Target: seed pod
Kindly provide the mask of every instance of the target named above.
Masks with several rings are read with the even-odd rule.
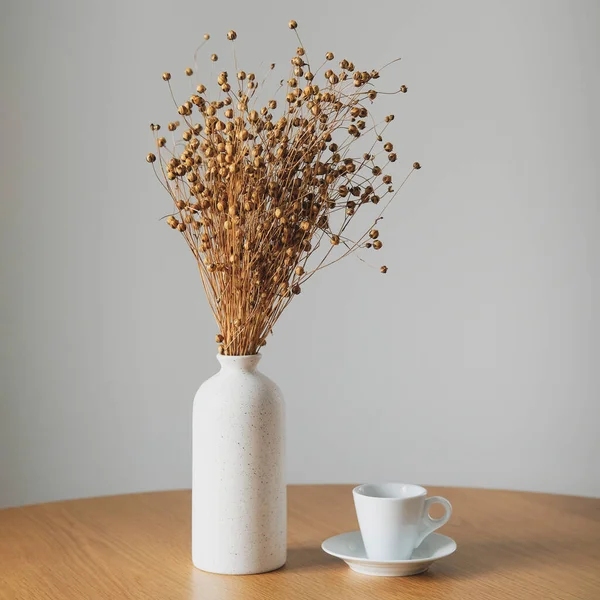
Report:
[[[381,241],[377,239],[373,243],[373,248],[377,250],[381,249],[382,245],[383,245]]]
[[[148,163],[152,163],[156,161],[156,157],[153,153],[149,153],[146,158],[146,159]]]
[[[388,142],[384,144],[384,150],[387,152],[391,152],[393,149],[393,145],[389,142]]]
[[[169,81],[171,78],[171,74],[168,72],[164,72],[162,75],[163,80],[165,81]]]
[[[402,93],[406,93],[408,88],[407,87],[406,85],[402,85],[400,88],[400,90]]]
[[[388,155],[388,159],[390,162],[394,162],[397,160],[397,156],[395,152],[394,154],[393,152]]]
[[[293,294],[298,295],[301,293],[301,288],[299,284],[294,284],[296,285],[292,286],[291,290]]]
[[[230,30],[227,34],[227,39],[231,41],[235,40],[237,38],[237,34],[234,30]]]
[[[211,61],[216,62],[218,59],[218,55],[216,54],[212,54],[210,58]]]
[[[334,58],[334,54],[331,52],[327,52],[325,56],[327,61],[333,60]]]
[[[417,170],[421,168],[421,166],[419,162],[415,162],[414,164],[413,162],[413,168]]]
[[[289,28],[292,29],[296,29],[298,24],[297,23],[295,20],[290,20],[288,24]]]
[[[162,147],[166,145],[166,139],[163,137],[161,137],[157,139],[157,145],[158,147]]]
[[[331,244],[334,245],[339,245],[340,241],[340,240],[339,236],[334,234],[334,235],[331,236]]]
[[[375,229],[372,229],[369,233],[369,237],[372,239],[377,239],[379,236],[379,231]]]
[[[188,77],[189,76],[193,75],[193,70],[189,67],[185,69],[185,73]]]
[[[224,340],[224,336],[221,334],[217,334],[215,338],[215,341],[218,343],[222,343]]]
[[[385,274],[386,272],[387,274],[388,268],[388,267],[384,265],[380,267],[380,272]]]
[[[296,275],[301,276],[306,272],[302,266],[297,266],[295,270]]]

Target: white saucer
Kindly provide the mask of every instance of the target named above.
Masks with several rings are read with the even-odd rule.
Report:
[[[453,553],[457,547],[456,542],[449,537],[435,533],[428,535],[419,547],[415,549],[411,558],[407,560],[392,560],[386,561],[374,560],[367,558],[362,538],[360,531],[354,531],[332,537],[323,542],[322,548],[326,553],[342,559],[355,571],[363,574],[377,576],[406,576],[421,573],[427,570],[432,563]]]

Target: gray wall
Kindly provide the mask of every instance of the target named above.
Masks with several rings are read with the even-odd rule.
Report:
[[[171,69],[182,95],[190,92],[182,74],[205,30],[213,33],[215,51],[224,56],[230,49],[223,35],[230,26],[237,30],[241,63],[248,70],[272,59],[282,63],[297,47],[286,21],[297,18],[308,53],[315,56],[331,49],[370,68],[403,56],[390,85],[406,83],[409,94],[387,98],[380,112],[394,111],[400,163],[424,163],[387,216],[383,226],[385,247],[374,259],[391,267],[386,277],[353,258],[313,279],[280,322],[264,353],[263,368],[283,387],[288,403],[289,482],[342,482],[392,480],[600,495],[599,455],[600,329],[598,286],[600,278],[599,71],[600,3],[596,0],[393,2],[279,2],[119,1],[3,1],[0,37],[1,82],[0,241],[0,506],[76,497],[190,486],[190,403],[197,385],[216,371],[213,324],[189,250],[160,220],[170,205],[143,158],[152,147],[149,122],[168,122],[173,112],[160,72]]]

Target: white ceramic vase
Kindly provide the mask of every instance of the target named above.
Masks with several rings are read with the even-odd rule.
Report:
[[[284,475],[284,404],[281,392],[274,382],[257,370],[261,356],[219,356],[221,370],[200,387],[195,397],[193,407],[192,558],[194,565],[202,570],[224,574],[252,574],[271,571],[282,566],[286,560],[286,491]]]

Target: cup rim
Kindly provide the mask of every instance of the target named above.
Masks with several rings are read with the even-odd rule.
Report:
[[[366,483],[360,484],[353,489],[353,495],[355,495],[371,499],[375,501],[399,501],[427,496],[427,490],[422,486],[416,484],[401,482],[384,482],[382,483]],[[370,486],[388,486],[386,485],[403,486],[408,486],[418,489],[418,493],[405,497],[395,497],[375,496],[364,493],[363,488]]]

